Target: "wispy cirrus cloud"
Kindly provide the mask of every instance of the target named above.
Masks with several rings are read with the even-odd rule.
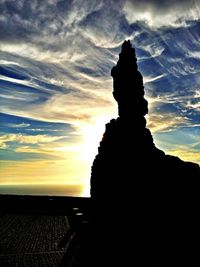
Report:
[[[173,131],[174,129],[182,127],[188,125],[192,125],[188,119],[189,118],[185,117],[172,113],[166,114],[164,112],[162,113],[148,116],[148,124],[147,126],[151,129],[152,133],[158,132],[162,132]]]
[[[22,123],[18,124],[10,124],[9,127],[18,128],[25,128],[30,126],[30,124]]]
[[[9,134],[0,137],[0,141],[3,143],[13,142],[17,142],[21,144],[32,144],[47,143],[59,140],[67,137],[65,136],[56,136],[38,135],[31,135],[13,134]]]

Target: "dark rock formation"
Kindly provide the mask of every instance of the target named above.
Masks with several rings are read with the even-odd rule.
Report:
[[[120,118],[124,120],[129,120],[129,119],[144,123],[145,122],[145,127],[146,122],[143,117],[145,115],[148,113],[148,103],[144,98],[144,94],[143,79],[141,73],[137,70],[137,66],[134,48],[131,47],[130,41],[125,41],[122,46],[122,51],[119,56],[119,60],[116,66],[112,68],[111,73],[114,80],[114,88],[113,95],[115,99],[118,103],[119,113]]]
[[[119,56],[119,60],[111,72],[114,82],[114,87],[113,96],[118,103],[119,117],[110,121],[106,126],[106,130],[100,145],[98,154],[93,162],[91,180],[91,198],[93,202],[93,215],[97,221],[105,222],[106,227],[110,226],[118,228],[123,225],[123,229],[131,225],[137,221],[143,220],[143,222],[165,218],[168,220],[177,220],[185,216],[189,218],[192,212],[191,205],[198,201],[199,194],[195,192],[200,179],[200,169],[198,164],[183,161],[177,157],[167,155],[156,147],[149,129],[146,128],[146,121],[144,117],[148,112],[148,104],[144,97],[144,93],[143,78],[137,67],[137,60],[135,56],[135,50],[131,46],[130,41],[125,41],[122,46],[122,50]]]

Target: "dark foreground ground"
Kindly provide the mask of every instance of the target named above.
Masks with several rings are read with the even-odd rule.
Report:
[[[61,248],[58,247],[59,243],[65,234],[69,229],[69,224],[66,216],[36,216],[26,215],[28,216],[21,215],[1,214],[0,227],[0,266],[25,266],[59,266],[64,255],[65,251],[65,247]]]
[[[87,215],[90,204],[89,199],[85,198],[62,197],[30,196],[22,196],[0,195],[0,266],[3,267],[14,266],[23,267],[35,266],[39,267],[46,266],[52,267],[61,266],[70,266],[70,262],[72,261],[71,242],[75,235],[77,225],[87,224]]]
[[[105,218],[101,218],[101,224],[97,224],[93,227],[88,221],[88,216],[90,209],[90,199],[84,198],[58,197],[6,196],[0,195],[0,267],[14,266],[19,267],[58,267],[92,267],[115,266],[128,267],[133,266],[200,266],[199,256],[199,243],[198,232],[193,232],[199,227],[195,227],[191,217],[185,218],[177,218],[177,220],[172,222],[164,217],[157,222],[148,222],[140,217],[131,232],[125,228],[126,224],[122,225],[118,223],[109,226]],[[123,221],[119,214],[115,214],[115,222]]]

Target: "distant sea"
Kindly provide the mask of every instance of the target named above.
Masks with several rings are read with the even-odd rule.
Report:
[[[37,185],[33,184],[35,185],[0,185],[0,194],[24,195],[37,195],[44,196],[42,195],[49,196],[64,196],[83,197],[89,197],[89,196],[85,191],[82,185]]]

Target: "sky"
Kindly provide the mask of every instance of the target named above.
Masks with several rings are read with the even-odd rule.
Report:
[[[184,0],[180,1],[164,0],[147,0],[120,1],[114,0],[47,0],[43,1],[35,0],[0,0],[0,181],[0,185],[31,184],[56,184],[83,185],[88,188],[92,164],[105,128],[105,123],[118,116],[117,111],[117,105],[112,96],[112,78],[110,74],[111,69],[117,62],[123,41],[129,39],[136,51],[138,66],[144,80],[145,96],[149,104],[149,113],[146,117],[148,123],[147,127],[151,130],[156,146],[164,150],[166,154],[175,155],[186,161],[192,161],[200,164],[200,11],[200,0]]]

